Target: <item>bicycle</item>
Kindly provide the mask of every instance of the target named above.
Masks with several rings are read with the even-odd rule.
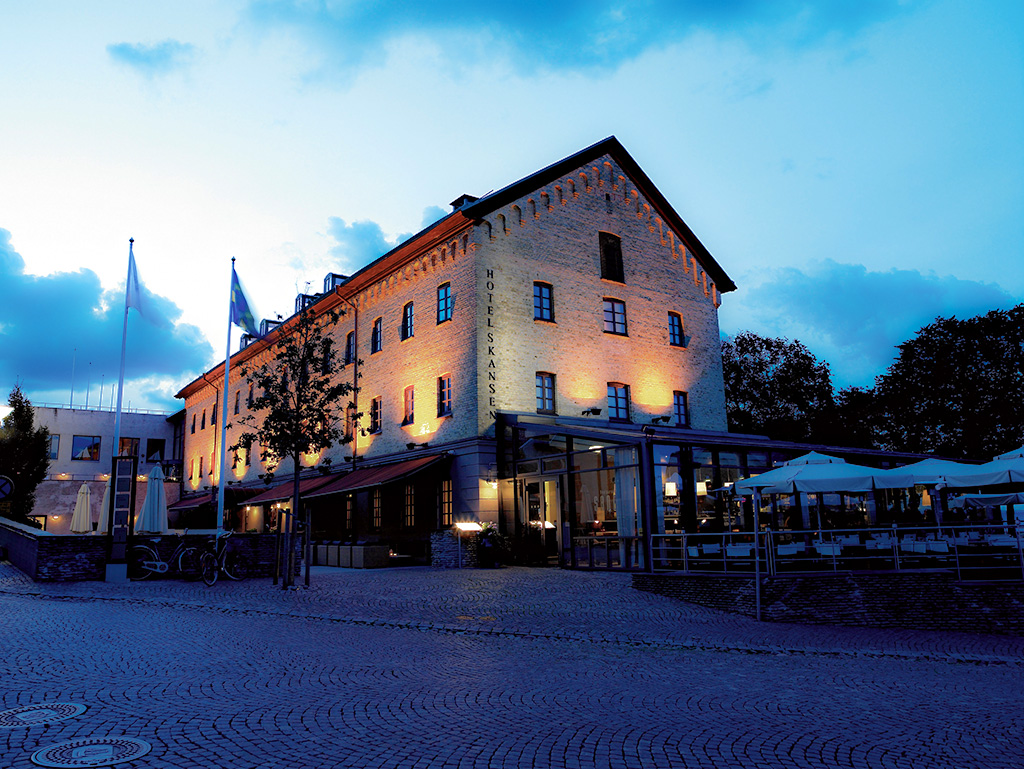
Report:
[[[211,586],[217,582],[218,576],[222,573],[228,578],[234,581],[242,580],[246,576],[244,563],[234,551],[228,550],[227,540],[231,535],[232,531],[225,531],[217,534],[215,538],[207,543],[207,547],[199,556],[199,565],[201,577],[206,585]]]
[[[187,528],[183,533],[178,535],[180,542],[168,560],[164,561],[153,547],[147,544],[138,543],[131,546],[127,557],[128,573],[129,578],[133,580],[144,580],[155,574],[164,574],[170,571],[172,566],[176,566],[178,572],[184,576],[198,574],[200,565],[197,548],[187,544],[185,538],[188,532]],[[154,545],[161,540],[160,536],[151,540]]]

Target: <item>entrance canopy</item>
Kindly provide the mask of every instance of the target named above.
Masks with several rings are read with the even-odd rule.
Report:
[[[294,485],[293,480],[288,480],[264,491],[246,501],[246,505],[252,506],[289,500],[293,497]],[[319,489],[338,478],[338,474],[332,474],[303,478],[299,481],[299,495],[304,498],[311,492]]]
[[[371,467],[364,467],[342,476],[334,476],[332,481],[303,496],[307,499],[341,493],[350,492],[404,479],[437,463],[448,455],[442,454],[419,457],[401,462]]]

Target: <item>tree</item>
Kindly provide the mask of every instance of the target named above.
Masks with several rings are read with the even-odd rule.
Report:
[[[263,461],[275,466],[283,459],[291,459],[293,481],[292,516],[302,513],[302,522],[308,525],[305,514],[299,507],[299,477],[303,455],[317,454],[335,445],[351,441],[351,425],[348,431],[342,429],[341,422],[351,405],[348,398],[354,391],[353,383],[346,381],[335,381],[335,357],[332,353],[334,342],[326,328],[337,323],[338,313],[329,312],[314,316],[313,307],[303,309],[275,332],[281,336],[270,349],[270,358],[261,364],[243,365],[241,374],[254,385],[255,394],[250,412],[238,421],[249,429],[242,432],[232,449],[251,450],[254,443],[258,443]],[[291,562],[291,531],[286,531],[284,538],[286,558],[284,586],[293,582]]]
[[[6,475],[13,481],[14,489],[12,496],[8,498],[7,517],[23,523],[30,523],[29,515],[35,505],[35,490],[45,478],[49,467],[49,432],[46,427],[34,428],[34,412],[30,401],[21,391],[20,386],[16,385],[9,395],[8,404],[12,410],[3,420],[0,429],[0,475]]]
[[[741,332],[733,340],[722,342],[723,369],[729,430],[736,432],[765,434],[774,439],[799,441],[821,440],[830,435],[834,409],[834,397],[828,364],[817,359],[802,343],[782,338],[768,338],[749,332]]]
[[[1007,311],[994,311],[970,319],[940,318],[920,330],[914,338],[898,346],[899,358],[876,382],[875,391],[879,407],[879,437],[881,446],[887,449],[981,459],[1015,448],[1024,441],[1024,304]]]

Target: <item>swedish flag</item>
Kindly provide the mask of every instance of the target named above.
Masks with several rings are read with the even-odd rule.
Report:
[[[250,335],[254,337],[259,337],[255,319],[242,289],[234,267],[232,267],[231,300],[231,322],[241,327]]]

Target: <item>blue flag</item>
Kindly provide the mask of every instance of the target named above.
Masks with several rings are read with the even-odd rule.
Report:
[[[259,337],[255,319],[244,294],[234,268],[232,268],[231,299],[231,322],[243,328],[251,337]]]

